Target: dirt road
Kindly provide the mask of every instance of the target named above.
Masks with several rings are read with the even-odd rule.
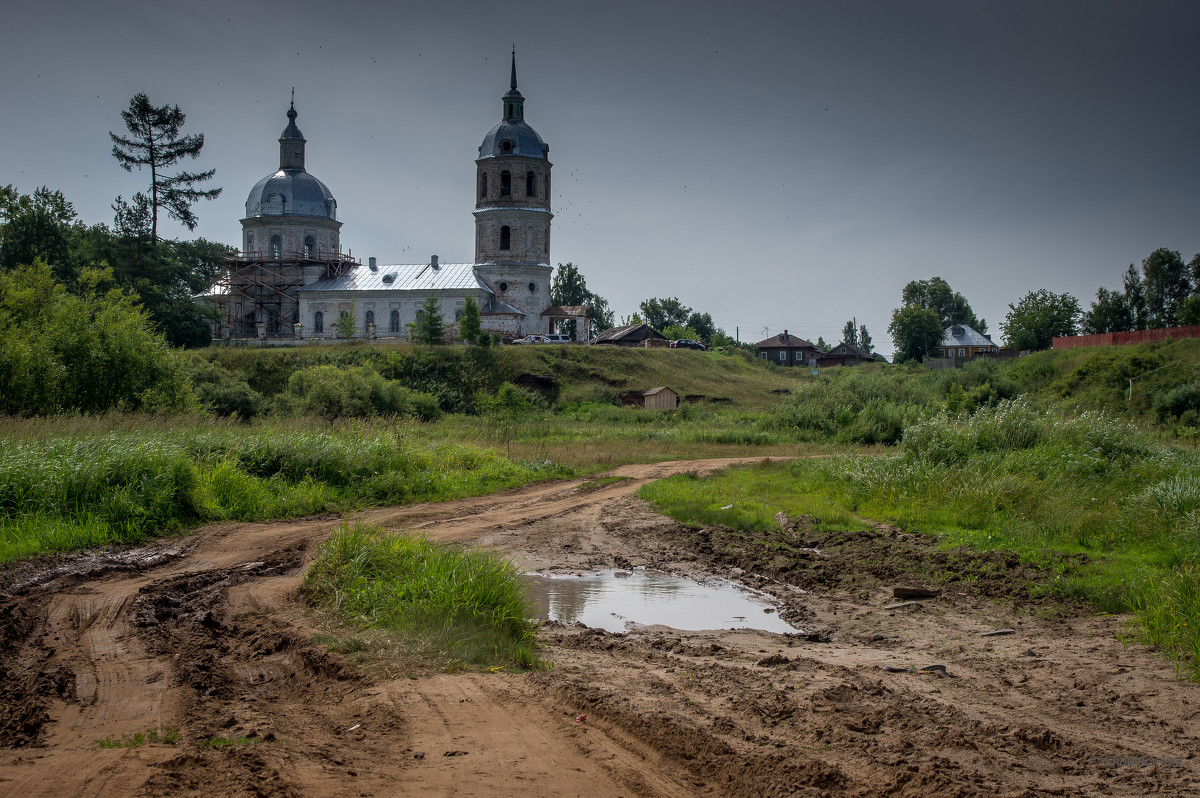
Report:
[[[289,796],[424,795],[905,795],[1092,795],[1199,794],[1197,751],[1200,690],[1155,655],[1117,641],[1121,620],[1071,612],[1004,592],[1021,565],[992,557],[971,566],[986,577],[952,584],[938,598],[890,611],[892,566],[914,558],[941,562],[923,539],[882,528],[824,537],[795,518],[773,539],[685,528],[650,511],[631,494],[647,481],[680,471],[712,469],[728,460],[622,467],[617,483],[558,482],[457,502],[364,513],[372,524],[493,548],[531,570],[653,567],[694,577],[731,576],[775,594],[804,635],[781,636],[751,631],[682,632],[654,626],[622,634],[549,623],[540,635],[553,670],[533,673],[410,674],[392,678],[353,666],[323,646],[315,620],[295,597],[305,563],[340,518],[209,527],[188,537],[136,551],[8,572],[0,602],[0,794],[20,796],[229,795]],[[104,748],[99,742],[170,727],[179,732],[178,742]],[[943,663],[951,677],[882,669]],[[813,553],[780,557],[780,540]],[[980,633],[1002,627],[1015,633],[985,638]]]

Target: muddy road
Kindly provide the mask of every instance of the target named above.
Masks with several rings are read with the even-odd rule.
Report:
[[[618,483],[558,482],[457,502],[367,512],[371,524],[493,548],[528,569],[567,571],[644,566],[699,578],[732,577],[775,595],[782,614],[805,633],[785,636],[747,630],[687,632],[647,626],[620,635],[574,625],[546,624],[540,636],[553,669],[531,673],[398,673],[354,664],[329,648],[320,621],[296,597],[305,564],[340,518],[221,526],[136,551],[9,570],[0,597],[0,794],[17,796],[234,795],[281,796],[474,795],[568,796],[816,795],[1199,795],[1200,685],[1176,681],[1174,667],[1139,647],[1118,642],[1122,619],[1097,617],[1032,598],[1010,587],[1029,583],[1019,564],[996,556],[956,562],[915,536],[882,527],[825,536],[793,518],[773,538],[688,528],[655,514],[631,495],[643,483],[675,472],[719,468],[727,460],[621,467]],[[892,587],[913,581],[903,568],[912,561],[968,574],[933,598],[893,610]],[[100,740],[134,742],[138,733],[171,728],[179,740],[104,748]],[[917,669],[942,663],[949,678]],[[1013,634],[982,636],[1001,627]]]

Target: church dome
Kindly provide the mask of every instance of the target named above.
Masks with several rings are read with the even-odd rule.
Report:
[[[524,98],[517,89],[517,82],[514,49],[510,85],[510,91],[503,96],[503,120],[487,133],[479,149],[479,158],[519,156],[547,159],[548,147],[536,131],[524,121],[523,106]]]
[[[246,202],[246,218],[275,215],[306,216],[336,219],[336,201],[326,185],[303,169],[281,169],[259,181],[250,192]]]
[[[479,158],[510,156],[525,156],[546,159],[548,148],[536,131],[523,120],[509,121],[505,120],[498,124],[487,133],[479,149]]]
[[[298,116],[293,103],[287,113],[288,123],[280,138],[280,167],[278,171],[260,180],[251,191],[246,202],[246,218],[266,216],[303,216],[336,219],[336,201],[327,186],[305,170],[305,140],[295,121]]]

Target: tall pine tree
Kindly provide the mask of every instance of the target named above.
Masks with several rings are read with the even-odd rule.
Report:
[[[191,206],[200,199],[215,199],[220,193],[222,188],[198,189],[195,184],[211,179],[215,173],[215,168],[197,174],[183,171],[170,177],[161,172],[185,157],[198,158],[204,143],[204,134],[179,136],[186,118],[178,106],[152,106],[146,94],[138,93],[131,99],[129,109],[120,112],[131,137],[119,136],[109,131],[113,144],[112,154],[126,171],[149,166],[151,173],[150,196],[141,195],[143,201],[148,201],[151,213],[151,235],[154,242],[158,242],[157,227],[160,210],[165,209],[168,215],[191,230],[195,229],[198,220]],[[134,195],[135,205],[139,200],[139,195]]]

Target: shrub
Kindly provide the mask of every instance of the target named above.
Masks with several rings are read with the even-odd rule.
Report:
[[[362,418],[379,415],[412,415],[426,421],[440,417],[440,409],[436,398],[412,391],[395,381],[386,379],[372,369],[363,366],[346,368],[324,365],[302,369],[293,373],[288,382],[289,402],[278,407],[329,418]]]
[[[1163,422],[1180,418],[1190,411],[1194,414],[1200,412],[1200,380],[1180,385],[1168,391],[1155,393],[1153,400],[1153,409],[1159,421]]]

